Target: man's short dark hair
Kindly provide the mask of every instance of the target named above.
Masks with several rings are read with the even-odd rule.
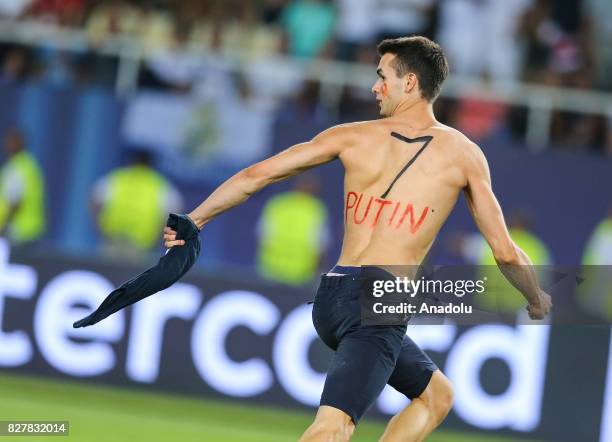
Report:
[[[398,77],[402,77],[411,71],[418,77],[422,97],[431,102],[436,98],[440,91],[443,83],[447,77],[449,69],[446,57],[441,47],[436,43],[425,37],[419,36],[405,37],[383,40],[377,47],[378,53],[381,57],[387,53],[395,54],[396,58],[393,62],[393,66]]]

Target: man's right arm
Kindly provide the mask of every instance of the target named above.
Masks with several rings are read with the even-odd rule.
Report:
[[[492,190],[489,170],[487,162],[481,150],[475,145],[470,143],[466,157],[466,180],[465,195],[469,209],[480,231],[491,248],[496,261],[501,271],[509,282],[520,291],[530,304],[527,309],[532,319],[541,319],[549,312],[551,305],[550,296],[539,288],[532,262],[522,249],[517,246],[511,238],[507,229],[500,206]]]
[[[252,195],[268,185],[288,178],[311,168],[331,161],[339,157],[342,151],[353,144],[355,137],[354,124],[348,124],[333,127],[321,133],[308,142],[296,145],[276,155],[244,169],[223,183],[196,208],[187,215],[200,230],[212,219],[220,214],[245,201]],[[171,247],[183,245],[185,241],[176,239],[176,233],[166,226],[164,230],[165,247]]]

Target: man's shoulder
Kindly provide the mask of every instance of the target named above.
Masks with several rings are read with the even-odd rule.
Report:
[[[433,127],[433,131],[437,134],[435,135],[442,140],[447,144],[449,144],[455,147],[467,147],[476,146],[476,144],[463,133],[455,128],[441,123],[440,123]]]
[[[379,132],[377,121],[363,121],[344,123],[333,126],[318,134],[314,140],[322,142],[336,145],[340,147],[355,147],[365,143],[369,139]]]
[[[483,159],[484,155],[480,147],[466,135],[460,131],[452,127],[443,124],[439,124],[433,129],[435,137],[439,139],[440,143],[439,144],[453,151],[455,158],[459,160],[464,159],[469,161]]]
[[[368,133],[381,127],[380,120],[364,120],[362,121],[348,122],[339,124],[331,127],[325,132],[332,132],[346,134]]]

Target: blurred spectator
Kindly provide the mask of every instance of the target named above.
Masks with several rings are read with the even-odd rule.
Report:
[[[596,86],[605,90],[612,91],[612,76],[609,74],[612,70],[612,6],[609,0],[585,0],[584,4],[585,14],[585,21],[587,22],[588,32],[587,42],[590,46],[595,65],[596,82]]]
[[[421,35],[426,34],[431,27],[432,14],[436,0],[378,0],[376,7],[371,10],[371,20],[376,23],[378,30],[378,41],[389,38],[394,38],[413,35],[417,34]]]
[[[264,56],[278,53],[282,49],[283,34],[280,26],[271,26],[262,24],[257,21],[257,15],[254,2],[252,0],[249,2],[240,1],[240,8],[236,8],[234,15],[231,20],[223,24],[220,37],[223,51],[237,56],[237,54],[249,59],[257,59]]]
[[[379,118],[379,109],[372,92],[369,88],[364,88],[347,85],[343,89],[340,99],[339,108],[342,121],[348,122],[359,120],[367,120]],[[378,62],[378,55],[374,44],[370,46],[362,46],[357,49],[355,62],[362,64],[368,64],[374,67]]]
[[[602,151],[605,145],[606,132],[606,121],[602,116],[586,113],[565,112],[558,110],[553,112],[553,116],[551,124],[551,141],[557,146],[573,149],[596,149]],[[577,89],[588,90],[592,88],[591,77],[586,69],[583,69],[561,75],[557,74],[557,79],[563,86]]]
[[[328,222],[328,211],[324,204],[317,196],[320,190],[318,182],[313,175],[306,174],[297,178],[294,190],[276,195],[265,204],[257,226],[259,241],[259,248],[257,258],[257,268],[259,273],[266,278],[292,285],[300,285],[310,282],[317,274],[325,252],[330,244],[330,228]]]
[[[106,42],[109,38],[121,35],[129,35],[136,36],[142,29],[142,11],[125,1],[117,0],[108,0],[108,1],[100,3],[93,9],[86,20],[85,26],[89,39],[94,46],[100,45]]]
[[[298,57],[309,58],[316,57],[323,54],[329,46],[333,33],[336,16],[334,5],[328,0],[293,0],[286,8],[283,13],[282,22],[288,41],[288,48],[289,54]]]
[[[62,26],[71,27],[76,27],[82,25],[87,0],[35,0],[28,10],[28,15],[34,16],[40,20],[46,21],[58,24]]]
[[[159,47],[146,59],[145,64],[146,68],[141,74],[141,85],[148,87],[154,86],[155,87],[168,88],[186,92],[190,90],[192,84],[200,73],[203,64],[200,57],[188,51],[188,40],[189,28],[181,27],[177,27],[174,31],[173,41],[168,47],[161,51]],[[147,78],[151,74],[154,78]]]
[[[200,14],[193,23],[189,38],[190,42],[194,49],[208,48],[214,53],[245,57],[255,59],[262,56],[279,53],[282,45],[282,30],[274,23],[262,22],[262,20],[277,20],[277,18],[265,17],[267,4],[257,9],[255,0],[242,1],[234,0],[221,2],[215,2],[210,9],[202,9]],[[279,9],[273,13],[279,15],[282,10],[282,5],[277,5]],[[180,21],[177,28],[186,27]],[[274,4],[269,6],[274,8]]]
[[[40,239],[44,232],[46,223],[45,206],[45,188],[43,176],[37,161],[26,149],[24,136],[18,129],[10,129],[6,134],[4,140],[4,149],[6,160],[0,172],[0,234],[7,235],[11,242],[22,245],[31,244]]]
[[[338,15],[338,21],[336,27],[336,37],[337,41],[336,56],[339,59],[345,61],[356,61],[358,51],[370,45],[372,46],[376,37],[377,28],[376,23],[371,17],[376,10],[377,3],[376,0],[362,0],[358,2],[351,0],[337,0]]]
[[[440,7],[437,39],[447,54],[452,71],[461,75],[486,76],[493,80],[512,81],[517,79],[521,69],[521,54],[518,30],[521,16],[532,0],[507,0],[501,2],[497,0],[454,0],[441,2]]]
[[[110,255],[137,258],[144,252],[153,250],[160,242],[160,233],[169,212],[181,212],[183,204],[180,194],[168,180],[152,168],[152,159],[149,152],[143,150],[132,153],[131,165],[115,170],[103,177],[95,184],[92,194],[92,207],[99,229],[105,240],[104,251]]]
[[[454,113],[451,126],[455,127],[467,136],[476,140],[482,141],[501,132],[504,128],[508,107],[503,103],[466,97],[459,99],[453,109]]]
[[[186,23],[182,23],[180,28],[174,20],[173,12],[160,7],[155,3],[145,3],[137,10],[136,14],[138,22],[134,31],[136,35],[140,40],[143,45],[146,52],[154,52],[171,48],[177,39],[179,44],[184,44],[185,39],[179,37],[186,36],[189,31],[189,25]]]
[[[12,47],[6,52],[2,61],[0,75],[0,84],[11,84],[23,80],[27,73],[28,63],[28,59],[26,54],[26,50],[20,47]]]
[[[574,150],[596,150],[602,152],[605,148],[605,119],[599,116],[590,114],[557,111],[553,113],[553,118],[551,124],[551,140],[555,147]]]
[[[523,16],[522,30],[526,37],[526,60],[525,79],[543,83],[554,86],[563,86],[565,76],[571,76],[585,67],[586,55],[578,34],[578,26],[580,14],[579,3],[572,0],[565,0],[561,2],[553,2],[549,0],[536,0]],[[563,6],[567,7],[574,5],[568,12]],[[571,5],[566,4],[570,1]]]
[[[282,12],[285,7],[288,0],[263,0],[261,3],[261,12],[260,17],[264,24],[269,25],[278,25],[281,20]]]

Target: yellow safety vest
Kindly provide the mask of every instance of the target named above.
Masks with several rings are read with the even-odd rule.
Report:
[[[39,239],[44,232],[45,228],[44,185],[42,173],[35,158],[26,151],[21,151],[10,158],[0,172],[0,174],[17,173],[22,177],[24,184],[24,191],[22,199],[9,227],[9,238],[18,243],[30,242]],[[4,194],[4,188],[0,193],[0,226],[5,226],[9,209],[9,203]]]
[[[475,307],[481,307],[489,311],[507,313],[515,313],[526,306],[526,301],[523,295],[507,281],[499,269],[490,248],[484,243],[483,252],[479,264],[479,279],[487,278],[484,293],[475,295]],[[530,258],[534,265],[550,265],[550,254],[545,244],[533,234],[523,229],[509,229],[511,238]],[[540,284],[545,282],[541,279],[545,276],[540,272],[538,276]],[[538,269],[536,266],[536,274]]]
[[[577,287],[577,300],[583,309],[596,316],[608,320],[612,320],[612,276],[609,271],[610,259],[612,255],[612,219],[606,219],[597,226],[589,239],[584,252],[583,259],[583,265],[581,275],[583,282]]]
[[[100,227],[104,234],[112,240],[127,240],[140,249],[145,250],[153,248],[158,240],[160,242],[165,215],[165,210],[162,199],[166,192],[168,184],[164,177],[148,167],[137,165],[116,170],[108,177],[108,198],[100,214]]]
[[[292,191],[275,196],[265,205],[261,220],[263,232],[258,253],[258,269],[265,277],[289,284],[298,285],[311,280],[317,270],[320,252],[320,231],[324,228],[327,217],[327,210],[322,202],[315,197],[307,193],[296,191]]]

